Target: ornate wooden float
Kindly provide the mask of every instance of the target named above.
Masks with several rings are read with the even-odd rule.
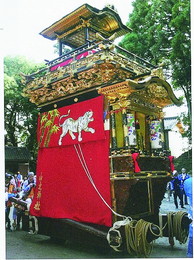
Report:
[[[159,223],[159,210],[172,170],[172,156],[166,148],[166,141],[163,132],[163,107],[172,104],[180,105],[180,101],[175,96],[169,83],[164,79],[161,68],[154,66],[145,60],[114,44],[113,40],[118,37],[131,32],[129,28],[123,25],[117,12],[109,6],[99,10],[86,3],[39,33],[50,40],[58,40],[60,57],[48,62],[45,68],[25,77],[26,86],[24,90],[24,95],[39,108],[38,138],[39,148],[37,163],[37,183],[35,195],[30,208],[30,215],[37,218],[36,229],[38,233],[60,238],[81,236],[85,240],[97,239],[99,243],[107,244],[107,234],[109,234],[109,244],[123,246],[120,236],[113,232],[110,239],[109,231],[113,224],[126,218],[151,222],[155,236],[151,231],[146,235],[149,241],[155,239],[160,232],[159,228],[153,225]],[[63,45],[70,46],[71,50],[63,55]],[[24,229],[28,229],[28,224],[24,225]],[[125,235],[121,230],[124,242]]]

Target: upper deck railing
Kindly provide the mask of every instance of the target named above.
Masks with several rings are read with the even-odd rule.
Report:
[[[111,42],[105,40],[97,44],[94,42],[90,42],[80,47],[70,51],[46,63],[46,67],[34,73],[25,76],[26,82],[27,83],[35,79],[45,75],[46,73],[56,71],[59,67],[63,67],[71,64],[74,63],[79,60],[93,54],[102,52],[112,44]],[[136,55],[117,45],[113,45],[114,49],[109,50],[109,53],[116,54],[127,62],[132,63],[139,67],[140,71],[144,71],[148,72],[157,67]],[[101,48],[102,44],[105,48]]]

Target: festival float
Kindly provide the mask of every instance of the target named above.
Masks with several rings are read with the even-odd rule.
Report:
[[[111,5],[99,10],[89,5],[84,4],[72,12],[42,31],[40,35],[50,40],[58,40],[59,52],[59,57],[46,63],[46,67],[30,75],[25,75],[25,85],[24,94],[33,103],[37,105],[39,112],[37,132],[38,148],[35,195],[29,209],[29,216],[23,219],[23,229],[27,231],[33,220],[33,232],[61,239],[78,238],[82,241],[94,241],[100,245],[111,247],[117,251],[127,250],[131,255],[148,256],[150,252],[149,245],[155,239],[161,236],[167,236],[172,246],[174,237],[182,243],[186,243],[189,222],[186,213],[182,212],[160,215],[159,211],[173,168],[173,157],[166,148],[166,142],[163,132],[163,108],[171,104],[180,105],[180,101],[175,96],[170,85],[163,77],[162,69],[153,65],[134,54],[114,44],[116,38],[131,32],[131,29],[123,24],[116,10]],[[63,53],[64,45],[71,48],[68,52]],[[174,232],[173,225],[178,227]]]

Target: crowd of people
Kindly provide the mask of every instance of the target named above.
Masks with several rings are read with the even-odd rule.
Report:
[[[21,200],[26,202],[29,206],[31,204],[33,196],[34,196],[34,191],[36,184],[36,176],[33,172],[29,172],[28,175],[23,178],[19,171],[17,174],[11,175],[7,173],[5,175],[6,182],[5,183],[5,207],[6,223],[6,227],[9,231],[16,230],[14,229],[19,230],[20,228],[20,224],[23,212],[24,213],[25,208],[22,206],[10,201],[9,199],[10,197],[14,197]],[[9,219],[13,219],[13,222],[11,226],[11,220]],[[11,211],[11,207],[13,207],[13,211]],[[12,216],[9,215],[12,214]]]

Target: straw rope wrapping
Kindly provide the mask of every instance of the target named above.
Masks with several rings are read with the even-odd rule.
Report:
[[[109,244],[109,246],[113,248],[115,251],[119,252],[123,251],[120,248],[121,244],[122,246],[123,240],[121,235],[121,231],[120,233],[119,228],[128,224],[133,220],[130,218],[125,218],[125,219],[120,221],[116,221],[113,225],[114,226],[110,228],[107,234],[107,240]],[[113,231],[117,233],[117,237],[115,242],[115,239],[114,238],[114,243],[116,242],[117,243],[116,245],[114,244],[114,245],[112,244],[111,231]]]
[[[182,218],[188,213],[181,211],[177,211],[179,212],[169,212],[167,215],[168,230],[169,238],[173,238],[172,239],[175,237],[180,243],[181,244],[185,244],[187,240],[188,236],[188,230],[184,229],[181,228]]]
[[[153,242],[149,243],[147,242],[147,238],[146,238],[148,230],[155,236],[161,236],[161,232],[160,228],[152,223],[140,219],[139,221],[134,220],[125,226],[125,232],[126,238],[127,250],[130,255],[132,255],[136,252],[137,256],[143,256],[148,257],[152,251],[153,246]],[[160,231],[160,233],[159,234],[155,234],[152,230],[151,228],[153,225],[158,227]]]

